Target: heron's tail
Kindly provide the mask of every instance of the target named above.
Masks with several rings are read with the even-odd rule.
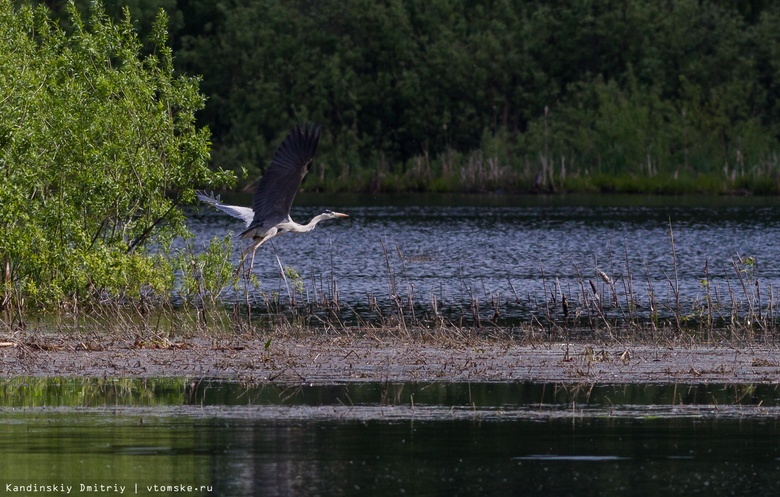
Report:
[[[209,195],[204,192],[196,192],[196,197],[200,200],[214,207],[219,210],[244,221],[247,226],[251,223],[254,217],[254,211],[250,208],[247,207],[230,205],[222,203],[220,196],[215,196],[213,192]]]
[[[204,191],[195,191],[196,196],[199,200],[209,204],[215,206],[221,203],[220,196],[218,195],[215,196],[213,190],[209,195]]]

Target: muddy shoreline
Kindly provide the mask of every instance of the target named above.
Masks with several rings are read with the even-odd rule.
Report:
[[[326,384],[352,382],[412,382],[416,381],[471,382],[642,383],[780,383],[780,349],[775,345],[617,344],[577,343],[518,343],[510,340],[474,339],[424,339],[373,334],[369,336],[330,335],[272,337],[263,339],[248,337],[221,339],[194,338],[150,340],[71,337],[67,335],[48,335],[22,339],[5,338],[0,349],[0,375],[4,377],[24,376],[47,377],[182,377],[229,380],[256,383],[297,383]]]

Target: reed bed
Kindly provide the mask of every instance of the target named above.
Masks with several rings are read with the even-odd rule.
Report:
[[[636,339],[689,339],[705,342],[724,340],[774,340],[779,329],[774,287],[761,281],[756,260],[734,255],[728,266],[716,271],[705,264],[696,290],[682,289],[678,273],[673,231],[670,225],[669,233],[674,270],[670,272],[632,267],[628,255],[610,271],[601,267],[575,268],[576,278],[564,280],[540,263],[536,288],[519,291],[511,280],[507,281],[508,292],[461,280],[450,283],[455,288],[420,295],[406,268],[407,259],[400,249],[381,240],[386,282],[377,281],[377,290],[366,294],[365,300],[345,302],[340,295],[338,278],[333,270],[305,281],[279,261],[279,278],[275,291],[257,291],[232,307],[232,315],[241,319],[247,329],[270,328],[281,326],[338,331],[366,329],[392,329],[404,332],[440,332],[466,329],[544,339],[602,338],[609,340]]]
[[[236,275],[230,283],[237,298],[228,299],[226,291],[200,288],[171,301],[106,301],[100,305],[41,316],[29,315],[22,319],[18,313],[7,313],[1,322],[7,336],[37,329],[82,333],[88,340],[91,333],[164,345],[170,336],[207,335],[220,339],[231,336],[264,334],[275,331],[289,334],[318,332],[351,333],[384,331],[404,335],[469,333],[536,340],[602,339],[607,340],[689,340],[711,343],[723,340],[774,341],[779,332],[775,288],[761,279],[756,259],[734,255],[727,266],[716,270],[705,263],[695,290],[681,287],[671,224],[670,228],[672,272],[633,267],[626,252],[623,261],[612,261],[608,267],[574,267],[575,278],[563,277],[540,263],[535,287],[519,289],[510,278],[501,290],[461,279],[450,284],[455,287],[421,295],[406,270],[407,258],[398,247],[381,240],[385,281],[377,281],[377,288],[359,301],[346,301],[340,296],[338,276],[334,270],[331,250],[331,268],[305,279],[277,258],[278,280],[259,282],[254,276]]]

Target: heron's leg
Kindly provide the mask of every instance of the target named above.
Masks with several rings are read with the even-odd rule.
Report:
[[[249,274],[252,274],[256,252],[260,245],[262,244],[263,240],[261,240],[261,241],[255,244],[252,248],[252,256],[249,270]]]
[[[241,260],[237,269],[237,274],[241,272],[247,258],[251,251],[251,259],[250,266],[246,274],[247,278],[251,275],[253,270],[255,256],[257,249],[271,236],[267,236],[267,237],[256,239],[254,243],[243,252]]]
[[[243,272],[244,272],[245,262],[251,251],[254,257],[254,252],[252,252],[253,246],[254,248],[254,243],[243,251],[240,260],[239,264],[237,265],[235,274],[237,276]],[[248,277],[252,270],[245,272],[246,276]]]
[[[239,275],[242,271],[244,267],[246,259],[249,254],[250,250],[252,249],[252,245],[242,252],[242,255],[239,263],[237,267],[236,268],[236,275]]]

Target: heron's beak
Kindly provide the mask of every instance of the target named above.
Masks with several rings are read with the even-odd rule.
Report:
[[[348,215],[343,213],[333,212],[334,217],[343,218],[349,217]]]

